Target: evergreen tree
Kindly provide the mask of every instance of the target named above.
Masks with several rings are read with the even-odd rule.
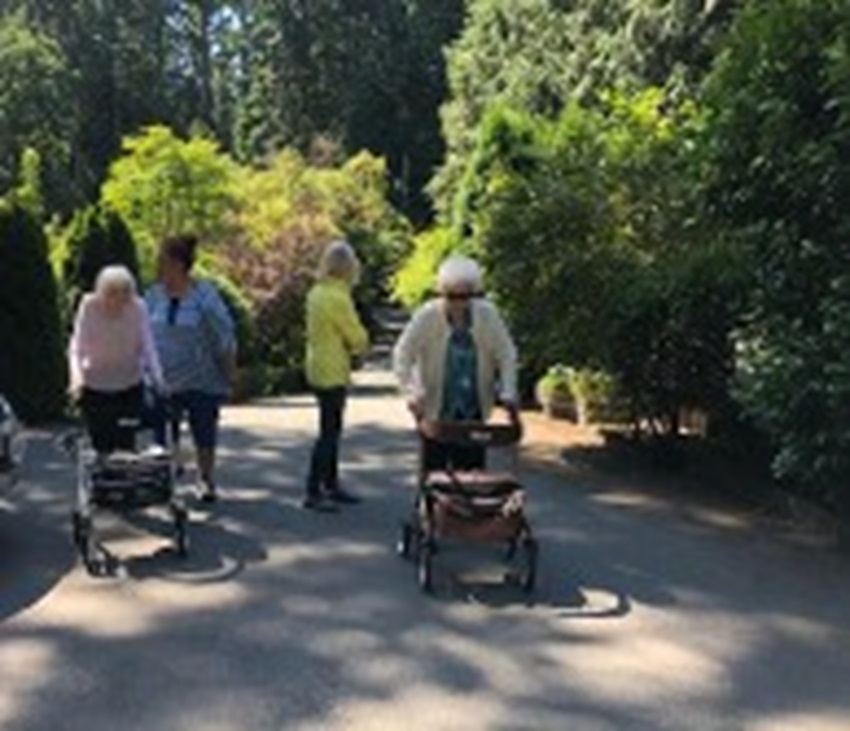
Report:
[[[72,222],[68,236],[66,253],[62,265],[62,274],[66,314],[70,320],[83,293],[92,291],[97,276],[103,267],[118,264],[127,266],[139,282],[139,265],[135,243],[128,228],[119,215],[110,209],[97,206],[91,206],[77,213]]]
[[[0,357],[0,392],[7,396],[18,414],[26,421],[40,421],[57,417],[63,411],[66,376],[56,286],[47,256],[47,243],[39,225],[25,209],[13,204],[0,204],[0,341],[3,345]]]

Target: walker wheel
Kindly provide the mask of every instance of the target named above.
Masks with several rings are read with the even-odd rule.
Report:
[[[425,541],[420,548],[418,567],[418,580],[420,588],[424,594],[433,594],[434,575],[433,560],[434,552],[433,547],[429,541]]]
[[[173,506],[172,509],[174,521],[175,539],[175,549],[178,555],[182,558],[187,557],[189,552],[189,545],[188,524],[189,522],[187,510],[183,507],[179,506]]]
[[[88,573],[92,576],[97,576],[99,573],[99,567],[95,554],[96,552],[93,543],[91,519],[75,511],[72,515],[72,542],[80,557]]]
[[[525,555],[525,574],[522,580],[522,589],[525,594],[529,595],[533,593],[536,587],[537,574],[539,554],[539,545],[534,538],[528,537],[523,543],[523,547]]]
[[[414,530],[410,523],[406,521],[401,526],[399,537],[396,545],[396,549],[399,556],[404,559],[411,559],[413,552]]]

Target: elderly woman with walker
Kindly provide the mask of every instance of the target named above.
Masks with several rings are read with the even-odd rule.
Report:
[[[519,419],[517,388],[517,351],[503,319],[495,306],[483,296],[482,270],[474,260],[461,256],[451,256],[441,266],[437,276],[439,296],[416,311],[394,348],[394,371],[407,400],[408,407],[421,428],[424,439],[423,467],[427,471],[446,469],[484,469],[486,452],[478,447],[446,445],[429,438],[429,426],[436,422],[486,422],[498,400],[516,424]]]

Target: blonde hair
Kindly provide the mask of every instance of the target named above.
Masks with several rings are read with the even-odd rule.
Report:
[[[128,268],[122,265],[111,265],[103,268],[98,274],[95,285],[95,293],[101,295],[109,290],[120,289],[125,291],[131,296],[137,295],[137,290],[136,281]]]
[[[437,279],[438,289],[442,292],[460,286],[466,285],[473,292],[477,294],[483,290],[483,277],[481,269],[477,262],[468,257],[460,255],[452,255],[442,262],[438,272]]]
[[[353,248],[347,241],[341,240],[333,242],[326,247],[321,258],[318,269],[318,278],[337,278],[353,284],[357,282],[360,276],[361,264]]]

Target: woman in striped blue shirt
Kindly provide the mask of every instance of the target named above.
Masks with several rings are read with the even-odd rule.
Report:
[[[209,282],[192,277],[197,241],[193,235],[169,237],[161,244],[159,260],[159,282],[149,289],[146,300],[154,336],[171,402],[171,416],[178,430],[184,413],[187,417],[196,450],[199,482],[204,500],[211,503],[216,497],[214,470],[220,408],[229,395],[236,362],[236,344],[234,323],[227,307],[215,286]],[[164,441],[165,423],[160,428],[160,439]]]

